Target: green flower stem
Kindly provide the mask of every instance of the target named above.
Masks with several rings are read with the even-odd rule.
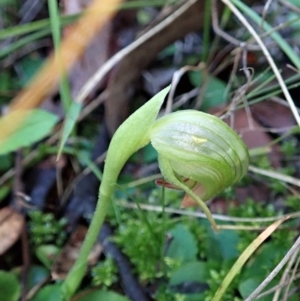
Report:
[[[73,295],[76,291],[80,284],[85,274],[87,266],[87,259],[97,239],[100,230],[105,218],[111,200],[111,196],[105,196],[100,194],[93,217],[85,239],[77,259],[71,270],[69,272],[62,286],[62,291],[64,300],[69,300]]]
[[[150,133],[165,96],[169,90],[169,86],[155,96],[143,106],[129,117],[119,128],[116,132],[111,141],[106,158],[102,181],[99,191],[99,196],[95,211],[89,228],[78,257],[74,265],[68,274],[62,286],[62,294],[64,300],[69,300],[77,290],[85,274],[87,266],[87,259],[96,241],[100,230],[105,218],[117,181],[119,174],[129,157],[141,148],[150,142]]]
[[[119,174],[121,170],[131,155],[151,142],[158,153],[159,165],[163,177],[172,184],[182,189],[196,201],[206,215],[213,227],[217,232],[217,226],[208,208],[204,202],[240,179],[247,171],[249,163],[249,156],[247,148],[237,134],[221,120],[211,115],[191,110],[173,113],[156,120],[158,113],[169,88],[169,86],[156,95],[126,120],[118,129],[112,139],[108,150],[100,188],[98,202],[89,228],[78,257],[62,286],[62,292],[64,300],[69,300],[77,290],[85,274],[87,266],[87,259],[95,243],[104,220],[113,195]],[[201,185],[205,188],[205,193],[199,197],[193,189],[189,187],[189,181]]]

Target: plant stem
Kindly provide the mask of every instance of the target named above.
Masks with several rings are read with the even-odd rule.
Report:
[[[110,206],[111,196],[112,195],[106,196],[100,193],[99,197],[93,217],[80,251],[79,255],[75,263],[72,268],[69,272],[62,286],[63,296],[64,300],[69,300],[73,295],[79,286],[83,278],[86,271],[87,265],[87,259],[97,239],[97,237],[104,221],[107,211],[109,204]]]
[[[62,286],[62,294],[63,300],[69,300],[77,290],[85,274],[87,263],[87,259],[93,247],[103,223],[115,189],[118,177],[121,170],[131,155],[135,153],[136,151],[150,142],[149,132],[157,116],[158,112],[169,89],[169,86],[155,96],[143,106],[125,120],[115,133],[111,141],[108,149],[97,203],[93,217],[86,236],[83,243],[78,257],[74,265],[69,272]]]

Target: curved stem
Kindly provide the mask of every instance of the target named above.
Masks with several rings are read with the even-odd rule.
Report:
[[[87,259],[97,239],[100,230],[105,218],[107,211],[109,205],[111,200],[111,194],[108,196],[99,193],[99,197],[93,217],[80,251],[75,263],[69,272],[62,286],[63,300],[69,300],[78,288],[85,274],[87,266]]]
[[[192,190],[178,179],[170,165],[169,161],[162,157],[159,157],[159,165],[162,172],[162,173],[170,183],[174,184],[185,191],[188,194],[196,201],[204,213],[211,224],[216,233],[217,231],[218,233],[218,228],[216,223],[209,209],[203,200],[196,195]]]
[[[64,301],[70,299],[80,285],[85,273],[87,265],[87,259],[95,243],[107,212],[108,207],[110,203],[120,171],[130,156],[136,152],[136,151],[150,142],[149,133],[154,123],[160,108],[166,95],[169,90],[169,86],[157,94],[150,100],[125,120],[123,124],[117,130],[112,139],[107,153],[106,162],[104,168],[102,182],[100,186],[98,199],[95,211],[90,225],[82,246],[78,257],[73,267],[69,272],[65,281],[62,285],[62,292]]]

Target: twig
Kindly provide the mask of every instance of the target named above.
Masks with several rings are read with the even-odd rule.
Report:
[[[263,28],[263,27],[267,13],[267,11],[268,11],[273,0],[268,0],[264,6],[262,14],[261,28]]]
[[[204,69],[205,67],[206,66],[202,63],[201,63],[197,66],[185,66],[176,71],[173,75],[170,92],[169,93],[166,106],[165,113],[166,114],[170,113],[172,110],[172,104],[175,93],[175,91],[180,80],[183,74],[184,75],[186,72],[191,71],[199,71]]]
[[[255,167],[255,166],[250,165],[249,167],[249,171],[251,171],[255,173],[275,179],[281,180],[281,181],[295,185],[299,187],[300,187],[300,180],[296,178],[290,176],[284,175],[275,171],[271,171]]]
[[[300,118],[296,107],[291,97],[282,77],[274,61],[267,48],[259,36],[251,25],[247,20],[241,13],[230,1],[231,0],[222,0],[222,2],[230,8],[230,9],[247,29],[252,35],[260,47],[271,67],[276,77],[284,95],[285,95],[286,99],[290,106],[290,108],[298,125],[300,126]]]
[[[251,301],[255,299],[259,294],[273,279],[280,271],[286,263],[293,255],[295,252],[299,251],[300,243],[300,236],[299,236],[294,244],[284,257],[276,267],[268,276],[255,290],[245,301]]]
[[[289,261],[287,266],[281,278],[279,283],[278,288],[275,293],[273,297],[272,301],[278,301],[278,300],[280,296],[281,291],[284,286],[289,283],[288,275],[293,265],[295,260],[296,260],[297,254],[296,252],[295,252]]]
[[[290,2],[285,0],[279,0],[279,2],[283,5],[287,7],[291,10],[299,14],[300,14],[300,8],[297,7]]]
[[[291,263],[290,267],[291,266],[292,266],[294,262],[294,258],[296,259],[298,257],[298,258],[295,265],[294,265],[291,277],[289,278],[287,286],[285,292],[283,300],[284,301],[288,300],[289,290],[292,283],[295,279],[296,272],[298,268],[300,261],[300,259],[297,255],[299,254],[299,249],[297,253],[296,251],[290,261]]]
[[[251,218],[244,218],[229,216],[214,214],[212,214],[213,218],[216,220],[231,222],[255,223],[264,222],[273,222],[286,217],[290,217],[290,214],[282,215],[273,217]],[[203,213],[198,211],[196,212],[186,210],[176,209],[168,207],[163,208],[162,206],[158,206],[146,204],[139,204],[139,207],[144,210],[151,211],[159,212],[163,212],[163,211],[170,214],[175,214],[191,216],[201,218],[206,218],[206,215]],[[123,207],[127,208],[138,209],[137,204],[122,201],[118,201],[116,204]],[[292,215],[295,217],[300,217],[300,212],[296,212]]]
[[[167,26],[172,23],[175,18],[176,18],[184,12],[198,0],[190,0],[185,3],[177,10],[160,23],[146,33],[128,46],[123,49],[116,54],[107,61],[88,81],[82,88],[75,99],[75,101],[82,104],[85,99],[94,89],[98,84],[111,69],[118,63],[134,50],[145,42],[145,41],[150,39],[161,31]]]
[[[216,0],[213,0],[212,3],[212,22],[213,28],[216,34],[217,34],[223,38],[225,40],[236,46],[240,46],[239,47],[242,45],[248,49],[253,51],[257,50],[256,51],[260,49],[258,45],[250,45],[247,43],[241,41],[231,36],[219,27],[218,20],[219,20],[217,8],[216,10]]]
[[[278,285],[275,286],[269,289],[263,293],[259,294],[256,299],[259,299],[268,295],[272,293],[278,289],[283,287],[287,284],[285,281],[285,283]],[[300,278],[300,273],[299,273],[295,275],[294,280],[296,280]]]

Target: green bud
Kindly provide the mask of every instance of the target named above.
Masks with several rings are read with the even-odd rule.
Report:
[[[201,112],[192,110],[185,110],[172,113],[161,118],[156,121],[151,131],[150,136],[151,142],[153,146],[157,151],[159,155],[159,163],[162,175],[168,182],[183,189],[194,198],[190,191],[198,192],[203,191],[199,197],[204,202],[238,181],[246,174],[249,163],[249,153],[244,143],[238,135],[225,123],[215,116]]]

